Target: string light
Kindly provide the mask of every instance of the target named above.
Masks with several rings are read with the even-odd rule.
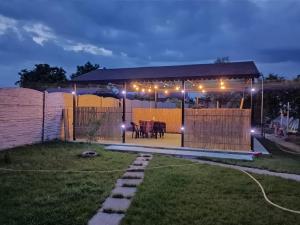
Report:
[[[148,91],[150,94],[152,92],[151,88],[149,88]]]
[[[202,90],[202,93],[206,93],[206,91],[204,90]]]
[[[219,87],[223,90],[225,89],[225,86],[223,86]]]
[[[176,91],[179,91],[181,89],[179,88],[181,87],[177,86],[175,87]]]
[[[133,88],[136,88],[138,86],[135,84],[133,84]]]
[[[134,88],[136,89],[137,92],[139,89],[139,87]]]
[[[185,90],[181,90],[181,93],[185,93]]]
[[[201,85],[199,85],[198,88],[201,89],[204,87]]]
[[[144,87],[141,91],[144,93],[145,91]]]
[[[158,89],[158,86],[156,85],[154,85],[154,89]]]
[[[167,94],[169,93],[168,90],[165,90],[164,93]]]

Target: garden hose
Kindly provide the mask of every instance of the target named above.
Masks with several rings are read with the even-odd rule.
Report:
[[[272,202],[267,196],[263,187],[260,182],[249,173],[243,170],[239,170],[242,172],[248,175],[251,179],[255,181],[258,186],[260,187],[261,191],[263,194],[264,198],[267,202],[273,206],[285,211],[287,211],[293,213],[300,214],[300,211],[289,209],[281,206],[277,204]]]
[[[1,171],[16,172],[54,172],[73,173],[108,173],[119,172],[123,172],[127,169],[109,170],[101,170],[103,171],[91,170],[92,171],[84,170],[80,171],[76,170],[26,170],[16,169],[4,168],[0,168]],[[289,209],[272,202],[267,196],[263,187],[260,182],[249,173],[241,169],[237,169],[247,175],[253,180],[256,182],[256,183],[260,188],[266,202],[273,206],[282,210],[297,214],[300,214],[300,211]],[[162,169],[161,168],[175,167],[188,166],[199,164],[197,163],[191,163],[187,164],[179,164],[162,166],[150,167],[144,170]]]

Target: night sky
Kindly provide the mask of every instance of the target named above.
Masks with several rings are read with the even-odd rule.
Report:
[[[59,0],[39,1],[26,1],[0,0],[0,87],[13,86],[18,77],[18,72],[25,68],[31,69],[36,63],[47,63],[53,66],[63,67],[69,75],[75,71],[77,65],[81,65],[88,61],[99,64],[108,68],[159,65],[167,65],[205,63],[213,62],[218,57],[228,56],[232,61],[254,60],[262,74],[275,73],[289,77],[293,77],[300,74],[300,1],[282,0],[252,0],[170,1],[136,0],[119,1],[109,0],[105,1],[95,0],[79,1],[75,0],[63,1]]]

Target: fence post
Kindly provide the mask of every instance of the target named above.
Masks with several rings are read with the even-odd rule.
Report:
[[[45,104],[46,98],[46,91],[44,91],[43,94],[43,104],[42,108],[43,106],[42,112],[43,116],[42,114],[42,135],[41,139],[43,139],[40,141],[44,142],[45,125],[45,112],[46,102]]]

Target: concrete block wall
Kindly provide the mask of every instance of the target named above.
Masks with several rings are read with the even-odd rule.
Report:
[[[13,147],[41,142],[44,133],[44,140],[51,140],[55,139],[68,140],[72,140],[73,120],[73,98],[72,94],[66,93],[45,93],[44,132],[43,134],[43,103],[44,93],[39,91],[23,88],[0,88],[0,150],[11,148]],[[92,95],[83,95],[77,97],[77,107],[120,107],[120,100],[112,98],[105,98]],[[132,114],[133,108],[150,108],[150,104],[154,107],[154,102],[150,103],[145,101],[133,100],[126,100],[126,119],[129,124],[132,119]],[[173,108],[176,106],[172,103],[159,103],[161,108]],[[68,112],[64,122],[63,110]]]
[[[0,91],[0,149],[4,149],[27,144],[35,143],[41,141],[42,133],[43,111],[43,93],[35,90],[20,88],[2,88]]]

